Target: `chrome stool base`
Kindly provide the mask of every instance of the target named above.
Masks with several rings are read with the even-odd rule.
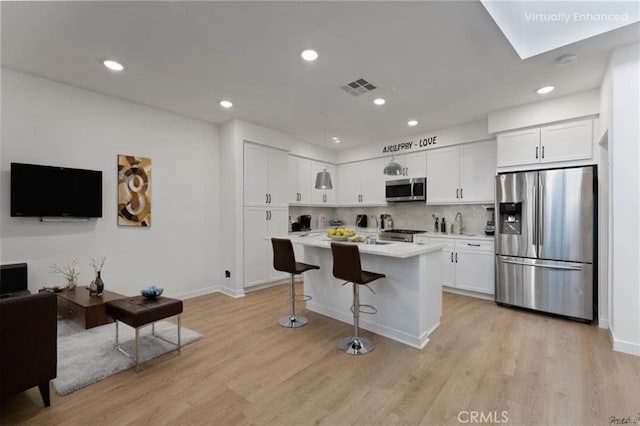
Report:
[[[342,351],[350,355],[363,355],[369,353],[373,351],[375,347],[373,343],[368,339],[364,337],[357,337],[351,336],[341,340],[338,345],[338,348]]]
[[[307,318],[303,316],[294,315],[292,316],[284,316],[279,319],[279,325],[286,328],[297,328],[305,326],[308,322]]]

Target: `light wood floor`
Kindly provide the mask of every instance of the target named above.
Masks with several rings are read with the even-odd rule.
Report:
[[[185,301],[184,326],[204,334],[201,340],[184,348],[181,354],[168,355],[144,365],[139,374],[129,370],[64,397],[58,397],[52,387],[52,407],[44,409],[37,388],[9,398],[0,405],[0,424],[113,425],[168,424],[263,424],[276,425],[419,424],[432,425],[469,423],[471,411],[482,412],[498,423],[549,425],[609,425],[611,418],[640,417],[640,358],[612,351],[607,332],[596,327],[500,307],[491,302],[445,293],[442,325],[431,335],[431,342],[421,351],[364,331],[377,344],[374,353],[354,358],[337,351],[336,342],[351,332],[351,326],[302,309],[311,322],[306,327],[294,330],[278,327],[277,318],[288,311],[287,286],[277,286],[236,300],[217,293]]]

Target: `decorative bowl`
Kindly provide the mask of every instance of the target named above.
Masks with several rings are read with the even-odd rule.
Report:
[[[148,286],[150,287],[143,288],[141,291],[141,295],[147,298],[152,299],[156,298],[162,294],[164,289],[154,286]]]
[[[345,236],[337,236],[333,235],[335,236],[328,236],[334,241],[347,241],[349,237]]]

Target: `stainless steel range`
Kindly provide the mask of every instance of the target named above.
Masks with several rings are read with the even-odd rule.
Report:
[[[419,234],[427,231],[421,230],[416,230],[394,229],[389,230],[381,230],[379,234],[379,239],[382,240],[392,241],[407,242],[413,242],[413,238],[414,234]]]

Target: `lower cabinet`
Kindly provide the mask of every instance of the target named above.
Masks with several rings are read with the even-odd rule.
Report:
[[[490,240],[484,240],[449,238],[437,238],[420,236],[415,239],[416,243],[427,244],[437,244],[443,246],[442,258],[443,266],[443,286],[468,291],[493,295],[495,286],[495,263],[494,242]]]
[[[244,288],[250,287],[286,278],[287,274],[273,269],[273,253],[270,238],[274,236],[287,236],[288,208],[254,207],[244,207]]]

